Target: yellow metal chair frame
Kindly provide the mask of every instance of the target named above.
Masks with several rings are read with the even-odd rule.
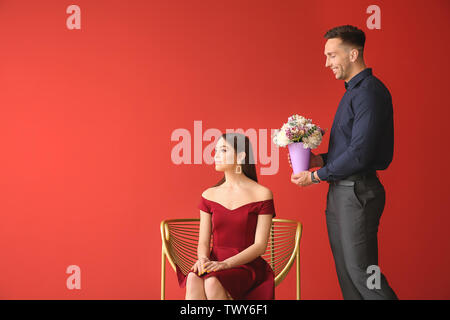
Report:
[[[165,300],[165,259],[167,259],[175,272],[177,265],[185,275],[188,274],[191,267],[197,259],[197,248],[199,229],[199,223],[200,219],[172,219],[162,221],[160,226],[162,242],[161,286],[161,300]],[[300,301],[300,243],[302,232],[302,225],[299,221],[273,218],[272,225],[266,253],[262,256],[273,269],[275,276],[275,286],[279,285],[287,275],[293,264],[296,259],[296,298]]]

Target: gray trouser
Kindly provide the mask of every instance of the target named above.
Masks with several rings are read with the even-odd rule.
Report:
[[[385,204],[385,190],[378,178],[375,176],[362,180],[355,181],[341,180],[338,184],[330,183],[327,198],[326,218],[329,240],[335,263],[338,279],[344,299],[397,299],[396,295],[389,285],[380,268],[378,273],[379,277],[378,285],[372,286],[375,273],[369,266],[373,265],[378,267],[378,250],[377,235],[379,223]]]

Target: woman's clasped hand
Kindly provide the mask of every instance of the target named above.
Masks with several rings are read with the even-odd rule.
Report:
[[[214,271],[224,270],[228,268],[229,268],[229,266],[226,262],[222,261],[210,261],[208,257],[204,257],[197,260],[190,270],[199,275],[199,276],[205,273],[208,273]]]

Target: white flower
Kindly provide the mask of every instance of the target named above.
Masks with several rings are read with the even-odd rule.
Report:
[[[284,147],[290,143],[290,141],[286,135],[285,131],[285,127],[284,124],[281,130],[275,130],[273,138],[273,142],[277,145],[281,147]]]
[[[303,138],[303,140],[304,148],[308,148],[313,149],[317,148],[320,144],[322,140],[322,135],[320,131],[321,130],[315,130],[310,136]]]
[[[303,126],[307,123],[307,119],[304,117],[297,114],[294,115],[288,118],[288,123],[292,125],[290,126]]]
[[[305,126],[307,123],[307,119],[301,116],[300,116],[298,120],[298,122],[301,126]]]

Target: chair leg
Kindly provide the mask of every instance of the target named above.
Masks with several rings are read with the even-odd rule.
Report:
[[[300,253],[298,248],[297,250],[296,257],[297,277],[296,282],[297,300],[300,300],[300,264]]]
[[[161,300],[165,300],[165,258],[164,247],[162,247],[162,253],[161,270]]]

